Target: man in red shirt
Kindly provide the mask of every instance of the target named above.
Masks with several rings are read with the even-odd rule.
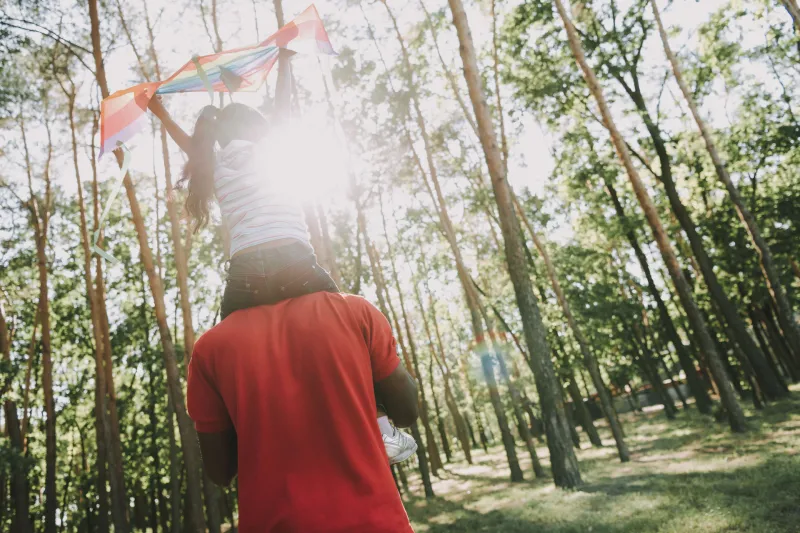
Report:
[[[390,471],[382,437],[375,421],[376,393],[394,424],[405,428],[417,418],[416,385],[400,362],[388,320],[362,297],[337,293],[319,292],[269,305],[235,312],[197,340],[189,367],[187,401],[189,414],[195,423],[206,470],[212,481],[225,486],[238,474],[240,532],[268,533],[407,533],[412,531]]]

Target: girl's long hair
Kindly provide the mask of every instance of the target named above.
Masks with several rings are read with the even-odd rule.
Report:
[[[209,219],[209,205],[214,195],[215,143],[219,142],[222,147],[234,139],[256,142],[266,134],[267,121],[257,110],[243,104],[233,103],[221,109],[211,105],[203,108],[195,124],[191,140],[187,163],[184,167],[178,185],[186,185],[188,193],[185,204],[186,213],[195,221],[195,231],[205,226]]]

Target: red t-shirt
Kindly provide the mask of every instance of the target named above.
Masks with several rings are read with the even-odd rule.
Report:
[[[320,292],[272,305],[238,311],[204,334],[196,343],[189,368],[187,399],[188,410],[198,432],[218,432],[234,427],[238,438],[238,475],[240,531],[263,533],[335,533],[413,532],[395,486],[377,423],[373,383],[388,377],[400,363],[388,320],[372,305],[358,296]]]

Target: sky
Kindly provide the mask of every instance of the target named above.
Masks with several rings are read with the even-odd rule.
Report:
[[[293,62],[298,81],[317,103],[306,103],[304,108],[305,126],[320,133],[314,137],[316,144],[312,146],[308,138],[304,146],[295,150],[297,159],[309,157],[326,163],[315,168],[324,170],[327,179],[304,184],[304,189],[321,201],[342,205],[346,202],[346,158],[334,157],[344,142],[332,129],[326,130],[323,79],[336,64],[337,58],[323,58],[320,65],[315,58],[297,55]],[[165,77],[195,54],[206,54],[214,50],[203,25],[198,3],[148,0],[147,5],[155,27],[156,45]],[[552,150],[554,139],[529,115],[523,115],[518,125],[518,134],[512,135],[509,181],[517,189],[527,188],[541,197],[553,168]],[[260,1],[252,3],[241,1],[234,4],[240,9],[225,8],[235,3],[218,3],[220,34],[226,49],[254,44],[278,29],[271,2]],[[364,21],[355,6],[343,11],[341,1],[317,1],[316,5],[323,20],[327,22],[332,43],[335,49],[352,48],[362,60],[377,58],[373,44],[364,37]],[[670,28],[682,27],[681,33],[670,38],[675,51],[694,46],[695,29],[726,3],[722,0],[675,0],[668,8],[662,5],[664,23]],[[101,33],[105,39],[116,33],[117,37],[106,57],[106,69],[111,91],[124,89],[142,81],[136,70],[136,59],[112,12],[107,12],[102,21]],[[163,175],[160,150],[154,138],[145,132],[131,141],[131,168],[141,175]],[[207,93],[165,95],[165,104],[189,132],[196,112],[209,102]],[[395,61],[399,53],[388,19],[380,3],[363,4],[382,43],[383,52],[389,61]],[[485,9],[469,3],[468,14],[473,36],[479,49],[486,49],[491,37],[490,19]],[[422,17],[417,0],[400,0],[391,4],[406,39],[412,38],[411,29]],[[146,50],[144,19],[141,5],[124,3],[123,7],[130,30],[141,40],[137,44],[141,54]],[[438,34],[443,56],[456,74],[460,74],[460,60],[455,32],[449,27]],[[653,35],[644,50],[645,64],[667,66],[659,40]],[[725,121],[725,101],[711,98],[704,102],[704,111],[715,125]],[[119,174],[113,156],[107,155],[99,163],[100,181],[115,180]],[[283,0],[286,21],[304,10],[309,4],[308,0]],[[55,172],[54,180],[69,194],[75,192],[73,172]],[[434,125],[442,115],[436,107],[441,101],[424,101],[426,118]],[[96,84],[85,74],[80,89],[84,103],[91,98]],[[264,92],[252,94],[238,93],[235,101],[257,105],[261,103]],[[564,222],[552,238],[563,242],[571,237],[569,225]],[[183,156],[172,146],[173,175],[177,175]],[[427,1],[426,5],[432,13],[446,7],[446,1]],[[32,144],[41,146],[44,139],[43,131],[31,132]],[[81,158],[83,177],[92,175],[88,158]],[[357,99],[363,96],[343,93],[335,96],[342,99]],[[55,168],[69,169],[67,153],[59,155],[65,164]],[[508,12],[515,2],[501,4],[500,12]],[[450,96],[441,80],[442,86],[434,89],[439,93]],[[510,100],[510,88],[504,87],[504,97]],[[275,84],[274,70],[267,85]]]
[[[157,48],[165,75],[181,65],[194,53],[203,54],[213,51],[194,2],[191,7],[197,14],[176,2],[148,1],[150,13],[154,19],[161,13],[155,28]],[[553,139],[547,135],[531,117],[521,119],[520,133],[514,140],[509,179],[514,187],[529,187],[533,192],[541,194],[553,167],[551,152]],[[250,45],[272,33],[277,28],[271,2],[256,2],[257,19],[251,11],[229,12],[224,9],[225,3],[220,3],[220,32],[226,48]],[[711,13],[725,4],[724,0],[678,0],[663,12],[664,22],[670,27],[681,25],[685,27],[680,36],[672,37],[676,50],[687,44],[697,26],[705,21]],[[374,57],[371,43],[365,40],[357,41],[348,36],[347,20],[363,29],[363,20],[353,12],[343,16],[338,2],[317,1],[316,5],[323,20],[332,16],[343,21],[329,35],[335,48],[358,46],[356,53]],[[113,52],[106,59],[107,74],[112,92],[138,83],[140,79],[135,70],[137,61],[121,34]],[[190,130],[193,111],[208,103],[207,95],[203,93],[165,96],[166,103],[176,116],[185,116],[184,128]],[[314,58],[295,58],[295,72],[304,88],[321,100],[323,93],[321,73]],[[148,134],[141,134],[131,145],[133,149],[132,168],[142,172],[153,172],[153,147]],[[471,29],[478,46],[487,44],[491,30],[488,16],[473,6],[469,13]],[[440,42],[444,56],[455,68],[460,61],[454,32],[441,32]],[[413,22],[420,15],[416,0],[401,1],[391,3],[401,22]],[[287,21],[308,6],[307,0],[284,0],[284,9]],[[126,6],[128,23],[137,35],[144,36],[143,16]],[[644,52],[648,63],[663,61],[663,52],[657,42],[651,42]],[[259,104],[263,93],[253,95],[237,94],[236,101]],[[373,23],[379,31],[382,24],[388,25],[388,19],[379,11],[373,10]],[[100,169],[105,175],[113,174],[113,158],[107,156]],[[316,115],[314,124],[318,124],[320,112],[320,108],[304,110],[309,115]],[[103,28],[104,35],[117,25],[113,20]],[[428,1],[428,8],[432,11],[444,6]],[[69,190],[73,180],[66,178],[63,183]],[[83,90],[93,90],[92,84],[86,83]],[[335,65],[335,58],[323,64]],[[274,83],[274,70],[268,83]],[[172,20],[179,20],[181,24],[173,25]],[[139,42],[139,48],[143,50],[145,43]],[[242,6],[247,7],[247,2],[238,2]],[[391,42],[387,40],[387,52]]]

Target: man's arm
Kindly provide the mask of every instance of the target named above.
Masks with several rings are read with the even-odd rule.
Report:
[[[397,354],[396,345],[389,322],[381,312],[365,299],[353,300],[359,303],[363,321],[362,326],[370,354],[373,378],[375,384],[376,394],[390,419],[398,426],[405,427],[412,425],[418,416],[417,387],[414,381],[402,364]]]
[[[162,102],[160,96],[156,95],[150,99],[148,107],[153,114],[161,121],[169,135],[184,153],[188,154],[191,146],[191,136],[186,133],[171,117]]]
[[[397,427],[410,427],[418,417],[417,387],[413,379],[401,363],[388,377],[375,384],[378,393],[388,416]]]
[[[234,428],[223,431],[210,433],[198,433],[198,438],[205,470],[212,482],[221,486],[228,486],[237,474],[238,470],[237,435]]]
[[[203,339],[202,337],[195,346],[188,368],[187,387],[187,410],[195,425],[202,455],[203,465],[210,479],[216,484],[227,486],[236,475],[238,470],[237,434],[226,406],[220,394],[213,374],[208,367],[205,359]]]

